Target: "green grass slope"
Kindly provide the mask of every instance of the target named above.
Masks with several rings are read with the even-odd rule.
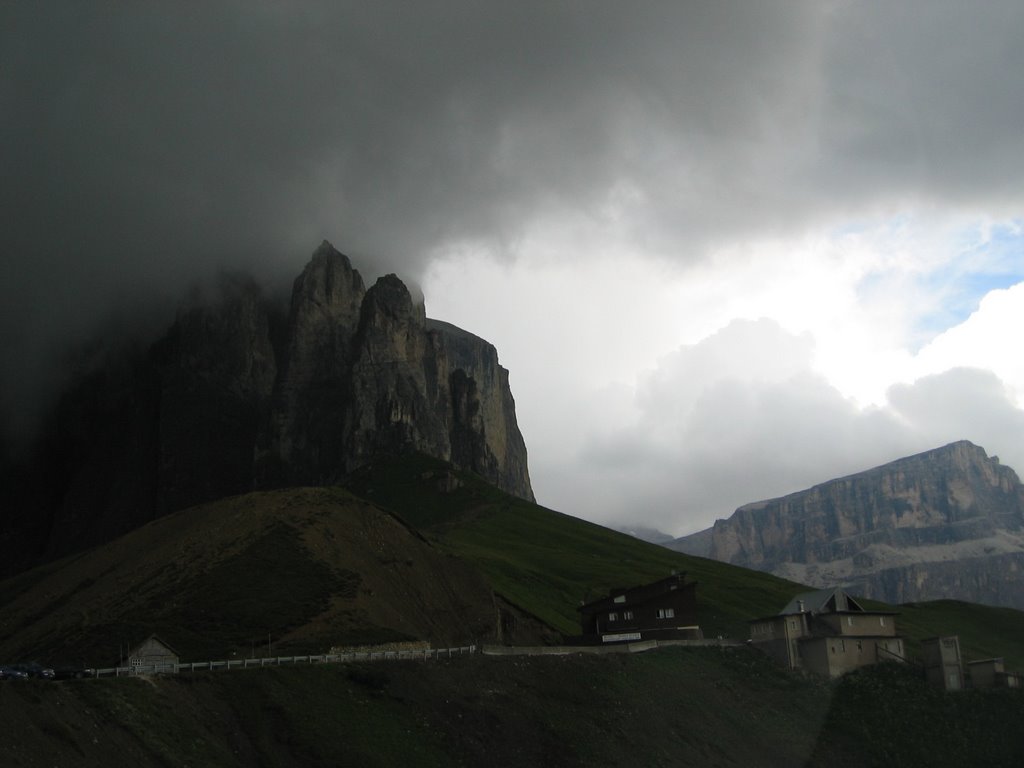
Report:
[[[698,619],[707,637],[748,638],[748,620],[776,612],[805,587],[765,574],[672,551],[507,495],[471,474],[454,472],[446,464],[420,455],[379,461],[352,477],[347,488],[292,489],[241,496],[169,515],[102,547],[0,583],[0,661],[38,660],[104,666],[117,662],[118,651],[154,632],[178,650],[183,659],[198,661],[263,654],[268,633],[276,653],[320,653],[332,645],[400,640],[429,640],[437,646],[499,640],[516,643],[557,642],[558,636],[579,633],[577,606],[616,587],[642,584],[681,570],[697,581]],[[913,652],[925,636],[958,634],[967,659],[1003,656],[1009,669],[1024,670],[1024,613],[946,601],[902,607],[898,625]],[[503,627],[506,603],[519,610],[512,637]],[[531,617],[551,628],[553,633],[533,625]]]
[[[901,614],[896,618],[899,631],[907,636],[910,653],[917,655],[921,639],[938,636],[958,635],[962,654],[967,661],[1002,657],[1008,670],[1024,672],[1024,612],[1009,608],[992,607],[952,600],[942,600],[901,605],[896,608]]]
[[[393,511],[443,548],[479,566],[499,595],[568,636],[579,632],[578,604],[603,596],[613,587],[632,586],[668,576],[673,571],[684,571],[698,583],[698,618],[706,636],[748,638],[747,620],[776,612],[804,587],[773,576],[675,552],[505,494],[470,473],[455,473],[462,485],[449,492],[442,481],[452,471],[442,462],[422,456],[380,460],[351,478],[348,487],[352,492]]]
[[[354,493],[393,511],[442,547],[480,567],[498,594],[566,635],[579,632],[577,607],[581,601],[597,598],[613,587],[635,585],[663,577],[673,570],[685,571],[698,582],[698,617],[706,637],[748,638],[748,620],[775,613],[806,587],[762,573],[675,552],[505,494],[470,473],[452,472],[446,464],[426,456],[383,459],[352,477],[347,487]],[[870,603],[878,609],[899,611],[898,630],[907,636],[910,653],[916,657],[922,638],[958,634],[967,659],[1004,657],[1008,669],[1024,671],[1024,612],[951,601],[941,601],[903,606]],[[453,491],[444,480],[451,474],[461,482]]]
[[[36,659],[53,663],[69,662],[108,667],[118,661],[120,651],[155,633],[179,652],[183,660],[198,661],[265,654],[269,634],[274,654],[323,653],[332,645],[427,639],[442,647],[485,639],[496,622],[491,590],[476,569],[442,553],[389,514],[335,487],[248,494],[168,515],[106,545],[0,583],[0,661]]]

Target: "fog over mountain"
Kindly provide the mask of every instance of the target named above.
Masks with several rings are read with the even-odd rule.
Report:
[[[282,295],[317,243],[327,238],[359,264],[368,281],[391,271],[423,286],[428,315],[471,329],[495,344],[510,377],[539,502],[592,519],[687,533],[739,506],[958,439],[968,439],[1024,470],[1024,360],[1014,351],[1024,312],[1024,133],[1022,26],[1024,9],[1014,2],[639,2],[242,3],[226,0],[193,7],[142,2],[112,6],[66,2],[6,3],[0,10],[0,260],[0,406],[5,441],[27,435],[57,386],[83,358],[67,356],[67,345],[99,337],[107,344],[165,327],[191,286],[211,283],[220,271],[248,271]]]

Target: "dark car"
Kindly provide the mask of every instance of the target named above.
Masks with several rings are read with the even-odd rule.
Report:
[[[29,677],[39,679],[52,679],[56,676],[53,668],[45,667],[35,662],[29,662],[27,663],[21,663],[13,665],[9,668],[25,673]]]
[[[0,680],[8,680],[25,679],[29,676],[27,673],[10,666],[0,666]]]
[[[93,674],[93,670],[88,668],[72,665],[62,665],[54,668],[54,679],[59,680],[80,679],[88,677]]]

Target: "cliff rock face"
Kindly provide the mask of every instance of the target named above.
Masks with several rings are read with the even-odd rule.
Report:
[[[110,539],[172,510],[256,489],[335,482],[379,453],[423,452],[477,473],[507,492],[532,500],[525,444],[518,428],[508,378],[492,345],[449,324],[427,320],[423,304],[414,302],[404,283],[390,274],[368,289],[348,258],[324,241],[294,284],[289,307],[275,307],[250,279],[223,279],[216,297],[184,306],[166,335],[153,346],[115,355],[65,394],[33,456],[20,463],[4,461],[5,506],[13,511],[0,538],[0,575]]]
[[[373,455],[382,451],[392,453],[415,447],[431,455],[451,459],[449,424],[451,420],[452,402],[439,372],[444,366],[444,353],[427,331],[423,305],[415,305],[404,284],[393,274],[379,280],[366,294],[355,339],[351,376],[352,396],[347,412],[346,439],[346,469],[366,463]]]
[[[861,595],[891,602],[952,598],[1024,608],[1024,489],[1014,471],[969,442],[962,441],[776,499],[749,504],[737,509],[731,518],[714,523],[708,557],[765,571],[814,586],[856,584]]]
[[[273,394],[271,422],[262,436],[259,463],[260,486],[269,486],[313,483],[338,474],[344,462],[339,438],[345,427],[345,410],[351,396],[349,376],[352,368],[353,342],[365,293],[363,280],[347,258],[325,241],[316,251],[301,275],[294,282],[279,375]]]
[[[426,318],[424,304],[415,302],[405,285],[394,275],[385,275],[366,291],[361,278],[344,256],[324,242],[294,286],[285,343],[268,423],[256,461],[256,474],[262,486],[305,484],[331,481],[370,461],[375,454],[420,451],[473,471],[511,493],[532,500],[525,445],[517,424],[507,371],[499,365],[494,346],[454,326]]]
[[[524,498],[534,499],[529,485],[526,447],[515,418],[515,405],[509,384],[507,369],[499,365],[496,347],[480,338],[443,321],[427,320],[427,327],[439,348],[444,351],[444,364],[439,373],[447,383],[451,404],[449,432],[451,443],[451,460],[455,465],[469,469]]]

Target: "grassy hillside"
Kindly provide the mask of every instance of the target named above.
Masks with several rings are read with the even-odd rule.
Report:
[[[612,587],[633,585],[660,578],[674,570],[685,571],[697,582],[699,621],[706,635],[746,639],[750,619],[775,613],[806,587],[765,574],[703,558],[682,554],[509,496],[468,473],[456,473],[462,485],[448,493],[439,481],[451,472],[445,464],[426,456],[380,461],[362,471],[348,483],[352,492],[393,510],[447,550],[480,566],[497,593],[566,634],[578,633],[578,602],[596,598]],[[908,638],[910,652],[916,655],[922,639],[938,635],[959,634],[964,655],[971,660],[1003,656],[1009,669],[1024,671],[1024,612],[950,601],[940,601],[896,607],[872,602],[877,609],[900,611],[898,627]]]
[[[943,600],[897,606],[901,614],[896,618],[900,632],[908,636],[910,651],[915,654],[921,639],[945,635],[959,635],[962,654],[968,660],[980,660],[1003,656],[1008,670],[1024,672],[1024,613],[1015,609],[991,607],[951,600]]]
[[[697,589],[699,621],[706,635],[747,638],[747,620],[777,611],[804,587],[778,578],[699,557],[688,556],[512,497],[468,473],[457,473],[461,486],[447,493],[439,481],[450,472],[445,464],[425,456],[378,462],[360,473],[347,485],[352,492],[392,510],[445,549],[479,566],[502,597],[538,617],[565,635],[579,633],[578,604],[604,595],[615,586],[631,586],[664,577],[674,571],[685,571],[700,584]]]
[[[1024,763],[1024,691],[973,691],[951,696],[926,688],[914,667],[882,664],[831,683],[790,674],[751,649],[671,648],[634,656],[472,657],[441,662],[400,662],[180,675],[172,678],[0,683],[0,765],[385,766],[770,765],[1018,765]],[[232,498],[163,518],[109,545],[0,583],[0,659],[76,660],[88,653],[87,664],[108,663],[117,643],[156,632],[192,660],[259,654],[268,630],[278,652],[319,651],[332,644],[416,638],[435,642],[494,641],[506,603],[568,635],[578,631],[576,606],[617,586],[629,586],[685,570],[697,582],[699,620],[706,634],[746,638],[749,618],[774,613],[804,587],[765,574],[671,551],[508,496],[467,473],[454,473],[440,462],[417,457],[379,463],[353,477],[347,489],[293,489]],[[898,625],[914,649],[927,636],[958,633],[967,658],[1005,657],[1008,668],[1024,670],[1024,613],[944,601],[902,606]],[[517,642],[536,642],[543,634],[527,629]]]
[[[165,517],[103,547],[0,582],[0,658],[108,665],[117,661],[120,650],[154,632],[177,649],[186,661],[265,654],[269,634],[274,653],[324,652],[330,645],[417,639],[440,645],[502,641],[520,643],[553,642],[579,632],[577,606],[618,586],[631,586],[685,570],[697,583],[698,619],[706,635],[746,639],[749,619],[774,613],[805,587],[757,572],[669,550],[506,495],[469,473],[453,473],[446,464],[423,456],[377,462],[351,479],[348,488],[291,489],[232,498]],[[913,652],[923,637],[958,633],[967,658],[1005,657],[1009,669],[1024,670],[1024,613],[946,601],[904,607],[898,623]],[[516,636],[498,635],[507,604],[518,610]],[[544,633],[540,621],[556,631]]]
[[[109,544],[0,583],[0,660],[33,659],[104,666],[118,662],[120,651],[156,633],[189,661],[265,654],[269,641],[274,654],[324,652],[330,645],[421,639],[443,646],[487,639],[495,624],[492,591],[474,568],[438,551],[390,515],[340,489],[295,489],[236,497],[161,518]]]
[[[1024,757],[1024,735],[1016,725],[1024,715],[1024,694],[1016,690],[939,694],[895,664],[830,683],[787,675],[754,651],[670,648],[633,656],[471,657],[435,662],[402,662],[207,673],[149,680],[128,679],[39,684],[0,684],[1,764],[8,766],[339,766],[582,766],[586,765],[709,766],[1019,765]]]

